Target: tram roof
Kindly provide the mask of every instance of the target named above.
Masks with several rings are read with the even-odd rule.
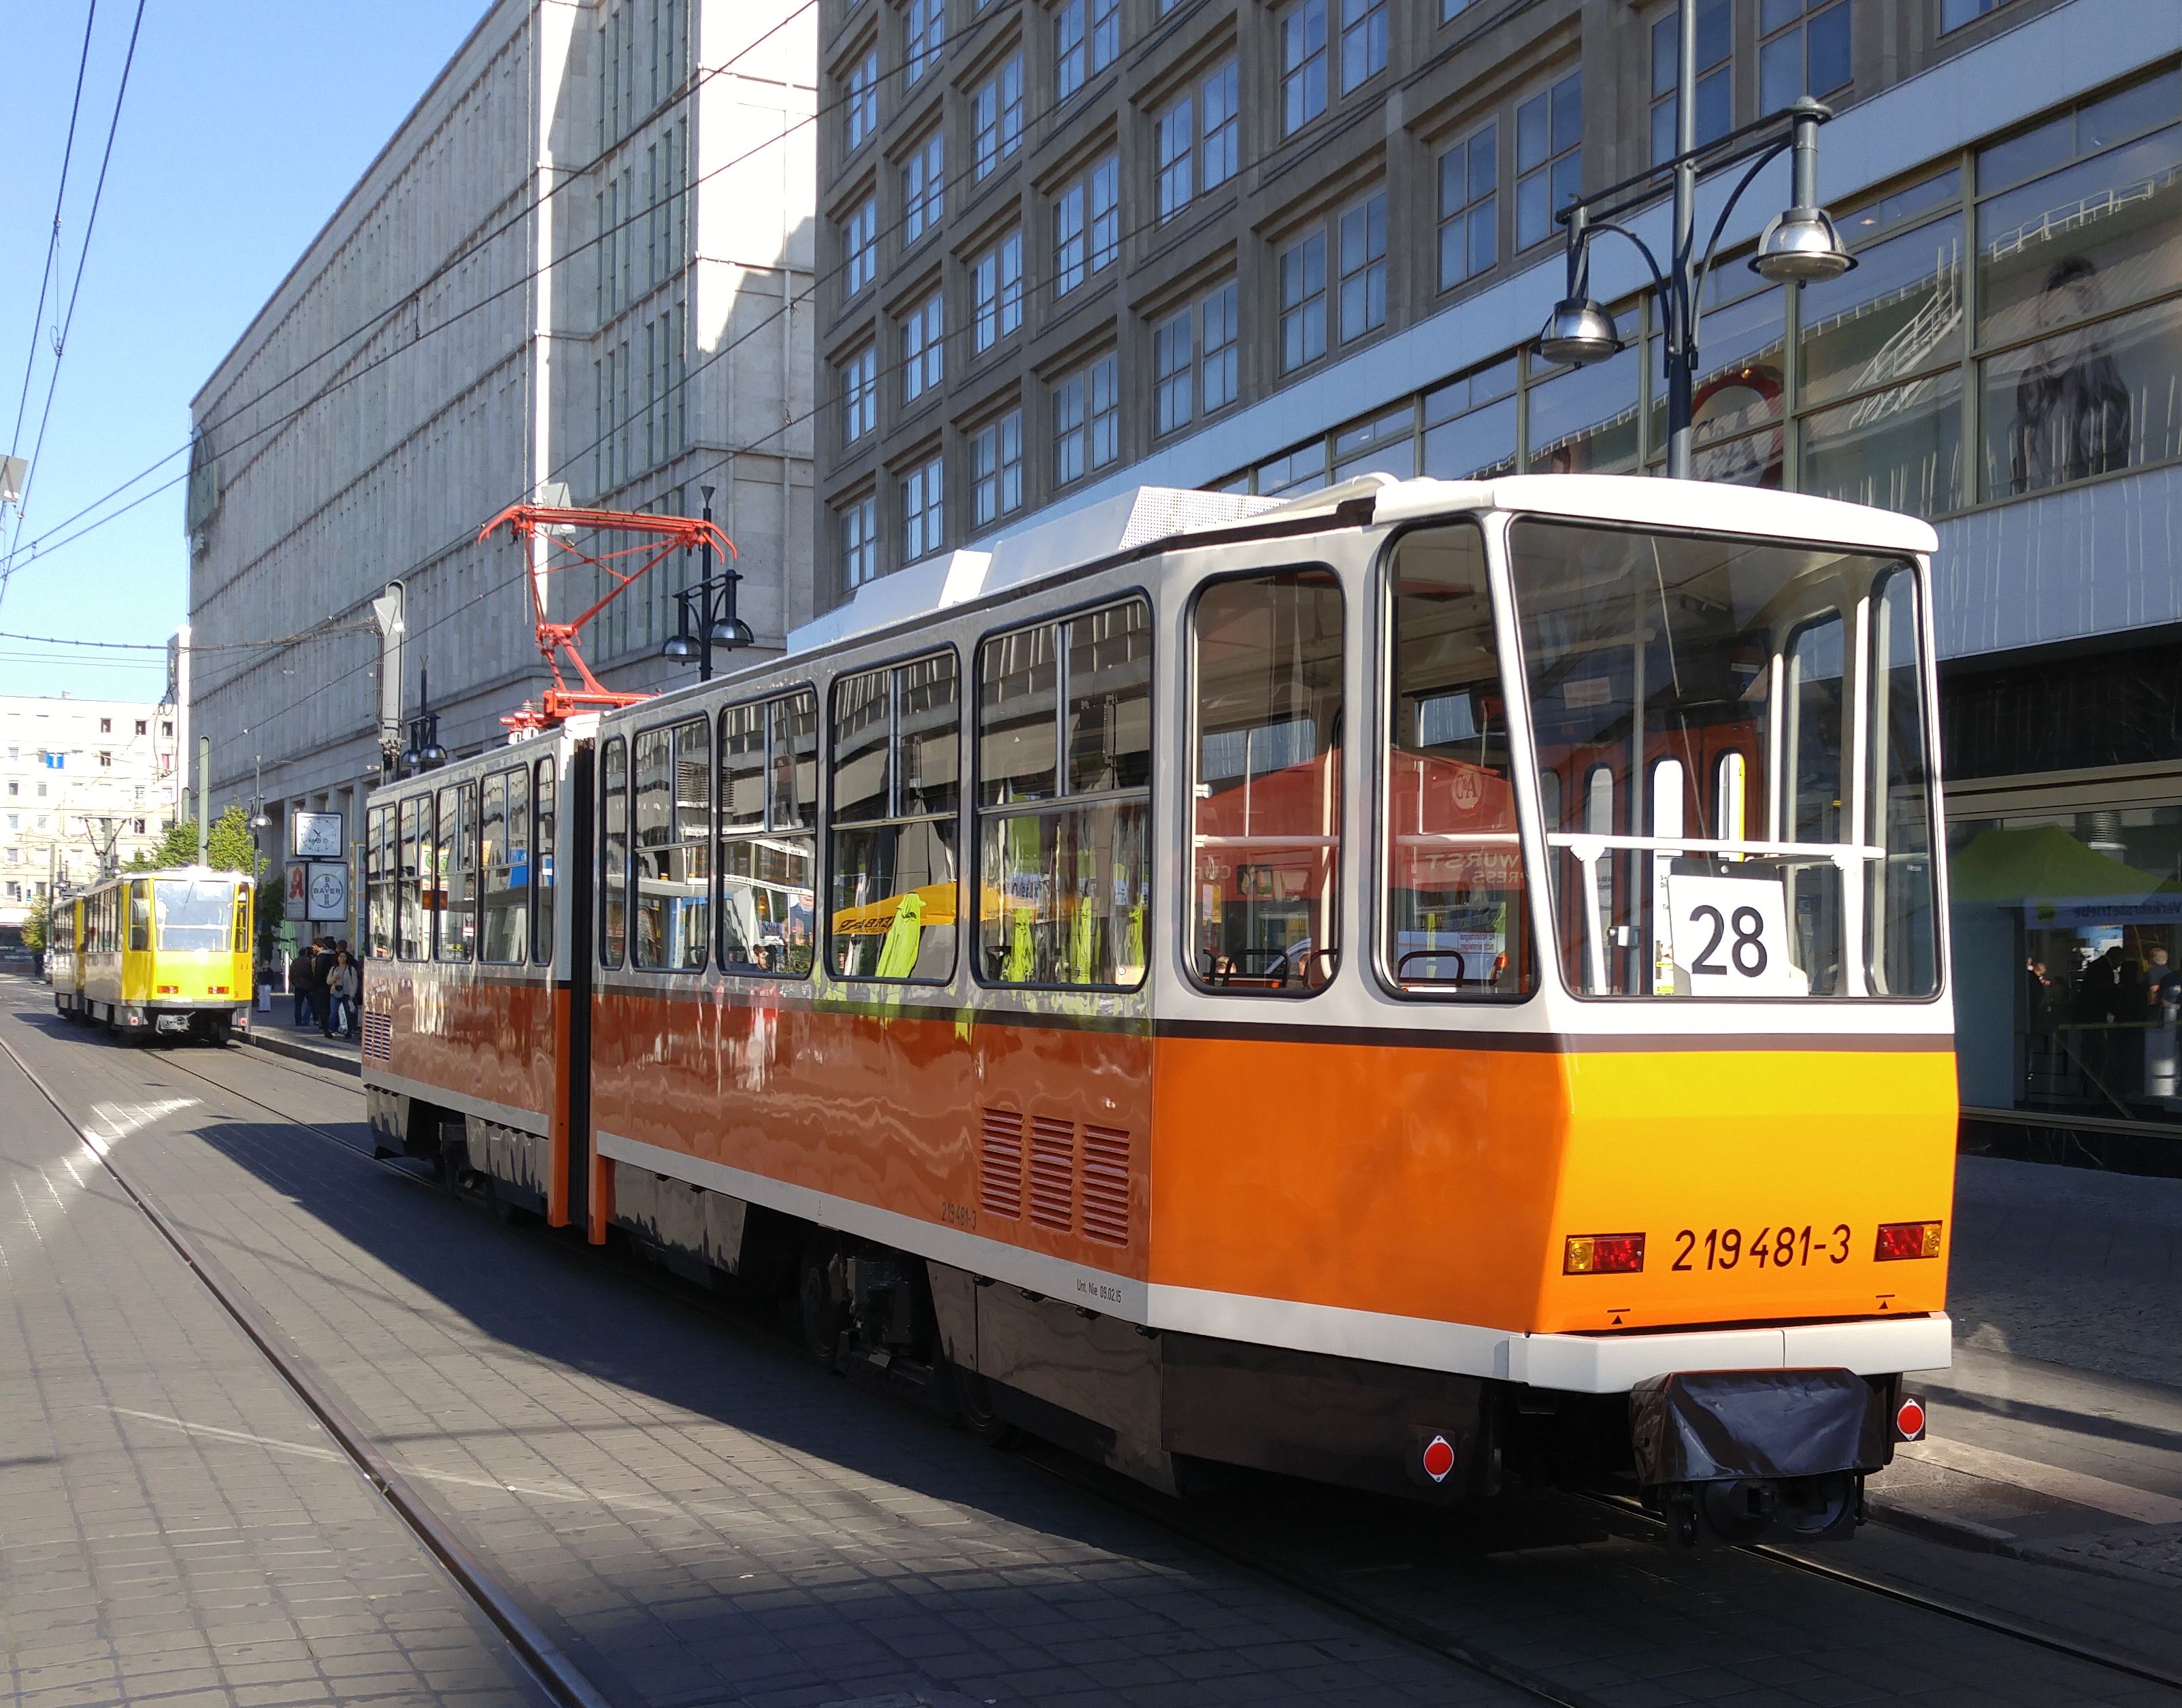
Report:
[[[1663,529],[1801,539],[1881,552],[1928,554],[1937,548],[1934,529],[1917,518],[1838,500],[1731,485],[1611,475],[1531,474],[1481,480],[1405,480],[1370,474],[1292,500],[1147,486],[1116,495],[994,541],[989,551],[961,549],[862,585],[848,602],[789,633],[787,652],[793,657],[1023,585],[1078,571],[1195,535],[1275,527],[1318,514],[1367,525],[1469,512],[1496,510]]]

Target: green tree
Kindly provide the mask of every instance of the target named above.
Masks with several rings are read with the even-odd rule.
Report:
[[[22,940],[25,946],[34,951],[42,951],[47,948],[50,936],[51,907],[49,898],[42,892],[31,898],[22,929]]]

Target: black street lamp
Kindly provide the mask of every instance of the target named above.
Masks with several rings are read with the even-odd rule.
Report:
[[[1792,152],[1792,203],[1766,226],[1749,266],[1763,278],[1781,284],[1836,278],[1855,265],[1816,195],[1816,131],[1833,113],[1808,97],[1699,147],[1695,142],[1696,0],[1681,0],[1678,21],[1677,155],[1573,203],[1559,216],[1567,228],[1567,290],[1538,337],[1538,352],[1548,362],[1583,365],[1606,360],[1624,347],[1612,315],[1588,293],[1589,245],[1594,231],[1612,231],[1632,242],[1647,263],[1662,310],[1667,388],[1668,474],[1689,479],[1701,290],[1729,218],[1762,169],[1785,151]],[[1694,241],[1696,186],[1700,169],[1715,170],[1747,162],[1749,167],[1728,196],[1701,256]],[[1666,268],[1620,219],[1650,201],[1671,178],[1673,246]]]
[[[429,707],[429,665],[420,668],[420,711],[408,724],[408,746],[401,757],[401,765],[407,774],[414,775],[447,764],[450,755],[438,740],[438,714]]]
[[[715,646],[728,652],[755,644],[755,632],[737,614],[737,587],[742,577],[733,563],[734,547],[729,542],[730,562],[715,582],[710,530],[701,544],[701,573],[698,585],[677,591],[678,631],[662,646],[661,657],[675,663],[700,663],[700,682],[711,680],[712,671],[712,653]],[[702,520],[712,522],[712,486],[701,486]]]

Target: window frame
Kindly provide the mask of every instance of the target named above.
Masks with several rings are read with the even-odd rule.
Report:
[[[599,740],[595,793],[596,802],[594,843],[597,868],[594,953],[595,964],[601,970],[617,971],[626,968],[629,960],[629,873],[631,850],[630,824],[633,803],[633,779],[630,770],[629,743],[626,733],[617,730]],[[623,913],[619,948],[610,959],[607,908],[613,892],[612,875],[607,869],[606,851],[612,829],[608,819],[609,750],[618,748],[621,760],[622,861],[621,887]]]
[[[966,650],[975,673],[962,676],[962,735],[966,749],[963,802],[967,822],[964,875],[978,902],[966,932],[958,932],[958,957],[966,941],[972,982],[978,989],[1004,993],[1025,991],[1095,992],[1149,998],[1159,941],[1159,824],[1161,611],[1148,585],[1132,582],[1065,606],[979,630]],[[1073,803],[1129,800],[1142,798],[1146,813],[1146,840],[1155,878],[1147,889],[1144,975],[1135,985],[994,981],[985,978],[976,945],[983,931],[982,831],[988,812],[1010,818],[1064,808]],[[1144,602],[1153,643],[1148,708],[1150,774],[1143,790],[1111,790],[1070,794],[1066,788],[1069,760],[1066,725],[1070,683],[1066,646],[1055,646],[1055,791],[1045,799],[1011,808],[983,807],[983,743],[977,703],[983,649],[992,640],[1048,626],[1061,634],[1071,620],[1133,601]]]
[[[732,979],[810,981],[814,977],[824,938],[817,915],[824,894],[819,888],[830,805],[828,770],[830,756],[826,718],[831,696],[820,694],[815,677],[774,684],[754,694],[719,705],[709,713],[712,762],[712,921],[709,956],[718,975]],[[727,925],[725,849],[729,840],[756,840],[775,835],[809,835],[812,920],[811,963],[800,973],[784,968],[747,971],[728,962],[722,939]],[[806,693],[812,696],[814,718],[812,824],[810,829],[778,832],[773,823],[773,707],[778,702]],[[763,769],[764,824],[756,827],[728,826],[723,774],[727,746],[723,732],[727,716],[754,706],[764,707],[765,753]]]
[[[629,729],[629,879],[627,967],[630,972],[658,976],[701,976],[712,968],[715,934],[711,916],[717,881],[710,871],[717,842],[717,816],[714,809],[718,771],[713,746],[717,724],[702,707],[696,707],[664,720]],[[664,961],[656,965],[643,963],[638,957],[636,924],[640,911],[636,872],[640,857],[637,745],[647,737],[665,738],[667,774],[667,849],[685,846],[678,836],[679,806],[674,793],[680,761],[680,737],[692,726],[701,731],[706,795],[702,839],[708,869],[706,887],[705,962],[692,968]]]

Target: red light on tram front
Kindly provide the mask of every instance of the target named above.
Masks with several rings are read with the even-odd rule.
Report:
[[[1936,1221],[1880,1225],[1877,1230],[1875,1260],[1883,1262],[1937,1257],[1941,1250],[1941,1223]]]
[[[1564,1274],[1625,1273],[1642,1271],[1645,1236],[1642,1233],[1566,1236]]]

